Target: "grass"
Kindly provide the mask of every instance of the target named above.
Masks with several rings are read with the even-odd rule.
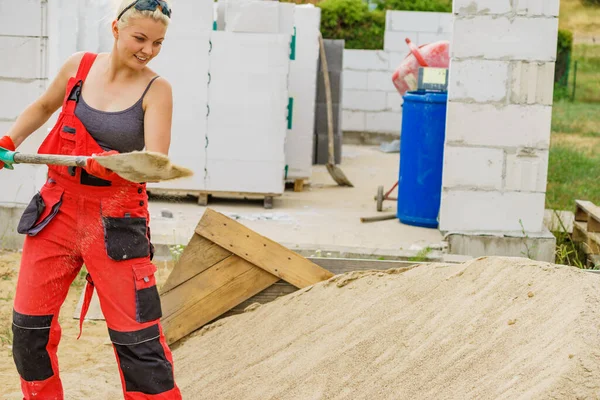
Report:
[[[561,0],[560,3],[559,26],[563,29],[568,29],[579,35],[596,35],[600,34],[600,26],[598,22],[600,19],[600,7],[596,7],[584,6],[581,0]]]
[[[596,140],[587,148],[583,149],[577,145],[568,142],[552,145],[550,149],[547,192],[546,197],[546,208],[561,210],[574,210],[574,203],[576,199],[588,200],[596,204],[600,204],[600,185],[598,181],[600,174],[600,140]],[[592,149],[596,149],[595,154],[590,154]]]
[[[577,44],[573,46],[572,61],[572,69],[569,81],[569,86],[572,90],[574,82],[574,62],[577,61],[577,67],[575,101],[586,102],[600,102],[600,45],[582,44]]]

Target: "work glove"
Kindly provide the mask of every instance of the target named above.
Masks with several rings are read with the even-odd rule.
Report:
[[[4,149],[12,151],[16,151],[16,148],[14,143],[12,139],[8,136],[3,136],[0,140],[0,147]],[[0,170],[4,168],[4,163],[0,161]]]
[[[89,157],[86,162],[86,166],[85,168],[88,173],[102,179],[108,180],[115,177],[116,175],[115,173],[99,164],[96,160],[91,157]],[[110,155],[119,154],[119,152],[114,150],[109,151],[95,154],[91,156],[106,156]]]

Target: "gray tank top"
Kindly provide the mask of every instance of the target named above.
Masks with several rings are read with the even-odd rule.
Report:
[[[75,109],[75,115],[82,123],[95,141],[106,151],[115,150],[121,153],[143,150],[145,146],[144,133],[144,119],[143,100],[151,85],[159,76],[155,76],[150,82],[143,93],[140,99],[133,105],[125,110],[114,112],[106,112],[97,110],[89,106],[81,95]]]

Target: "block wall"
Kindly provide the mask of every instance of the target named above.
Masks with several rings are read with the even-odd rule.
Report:
[[[442,199],[440,214],[440,230],[445,231],[461,231],[542,232],[543,224],[552,110],[553,81],[558,24],[559,0],[454,0],[453,11],[454,15],[453,40],[451,56]]]

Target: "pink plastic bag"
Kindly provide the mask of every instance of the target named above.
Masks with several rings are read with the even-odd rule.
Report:
[[[404,59],[392,75],[392,82],[402,97],[408,91],[412,91],[417,89],[418,79],[418,73],[419,67],[424,66],[439,68],[449,68],[449,51],[450,41],[440,41],[424,45],[417,47],[411,43],[409,39],[406,39],[407,43],[411,49],[411,53]]]

